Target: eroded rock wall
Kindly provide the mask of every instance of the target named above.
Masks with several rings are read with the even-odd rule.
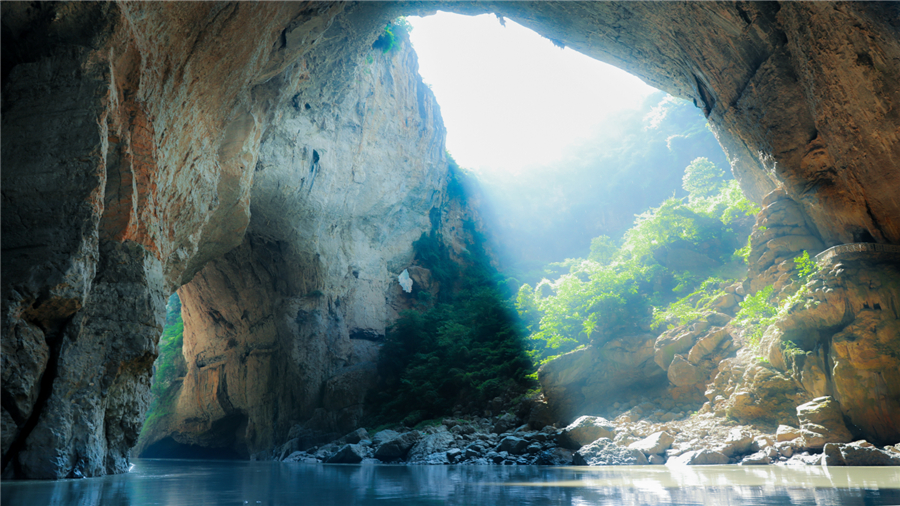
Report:
[[[240,244],[250,219],[249,200],[253,171],[271,104],[290,99],[265,87],[277,76],[303,82],[307,53],[322,39],[349,44],[350,35],[323,36],[344,8],[341,4],[85,3],[19,3],[3,5],[3,362],[3,464],[5,476],[56,478],[122,472],[147,405],[149,375],[161,326],[165,295],[191,278],[204,264]],[[370,45],[381,21],[374,17],[357,44]],[[344,62],[322,61],[323,75],[340,71]]]
[[[120,472],[136,435],[134,425],[146,406],[147,380],[164,309],[164,295],[188,281],[210,261],[241,245],[251,220],[251,201],[263,139],[287,101],[318,116],[323,132],[354,128],[329,122],[365,65],[363,58],[386,21],[399,14],[433,12],[435,4],[305,2],[301,3],[6,3],[2,4],[3,370],[3,470],[35,479]],[[757,200],[779,183],[813,223],[824,246],[855,241],[900,242],[897,159],[900,46],[898,3],[750,2],[716,3],[498,2],[445,4],[440,7],[467,13],[497,11],[587,55],[616,64],[679,96],[693,98],[709,117],[746,191]],[[359,203],[363,216],[377,216],[369,228],[403,219],[403,205],[378,205],[349,191],[344,206]],[[315,152],[290,149],[315,176],[302,184],[320,185],[333,152],[300,142],[320,154],[319,170],[313,171]],[[364,188],[373,184],[374,170],[342,160],[343,176]],[[315,229],[317,242],[338,241],[344,222],[325,217],[319,223],[338,224],[333,231]],[[332,269],[349,266],[357,254],[341,252],[346,263],[323,261],[324,279],[338,279]],[[317,265],[308,255],[319,247],[307,244],[294,252],[304,265]],[[376,317],[364,317],[347,326],[377,330]],[[283,239],[260,224],[258,237],[267,243]],[[371,148],[368,140],[354,132],[359,154]],[[288,194],[302,183],[293,180],[275,188]],[[371,117],[363,109],[355,115],[360,130]],[[308,212],[329,213],[329,207],[313,205]],[[323,301],[338,294],[325,284]],[[296,233],[308,234],[311,217]]]
[[[413,260],[412,242],[438,224],[448,176],[444,144],[445,132],[434,97],[418,76],[416,55],[405,38],[391,50],[369,49],[341,101],[330,105],[309,99],[302,90],[274,114],[276,119],[265,135],[255,169],[251,203],[252,221],[242,245],[209,264],[179,291],[185,323],[184,355],[189,368],[166,428],[146,437],[138,451],[167,436],[182,444],[231,448],[244,458],[285,441],[292,426],[298,424],[329,437],[352,430],[359,424],[365,390],[375,381],[377,353],[387,325],[395,318],[391,303],[398,286],[397,277]]]

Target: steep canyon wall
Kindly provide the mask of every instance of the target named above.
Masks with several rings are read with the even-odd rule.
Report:
[[[372,350],[365,337],[380,335],[391,312],[383,297],[390,276],[411,259],[410,242],[429,225],[443,188],[436,161],[443,151],[434,100],[410,73],[412,56],[397,56],[381,67],[365,60],[386,22],[399,14],[425,14],[439,8],[465,13],[497,12],[588,55],[618,65],[673,94],[692,99],[705,111],[745,190],[756,199],[782,185],[824,246],[857,241],[900,243],[899,200],[900,7],[895,3],[608,3],[604,2],[428,3],[5,3],[3,7],[2,268],[2,441],[4,476],[55,478],[123,472],[140,428],[167,294],[183,285],[190,371],[182,387],[204,401],[179,406],[178,433],[196,444],[210,431],[228,434],[243,455],[279,439],[290,423],[323,408],[323,424],[338,423],[357,399],[343,395],[339,378],[363,375]],[[264,381],[244,382],[250,369]]]
[[[251,222],[242,244],[222,258],[209,263],[191,282],[179,289],[185,322],[184,354],[188,367],[178,398],[174,402],[170,416],[142,438],[138,452],[167,437],[186,445],[232,448],[245,458],[284,442],[293,426],[302,422],[308,442],[323,434],[342,435],[358,426],[364,392],[374,381],[378,348],[386,327],[396,316],[397,277],[413,260],[412,243],[432,228],[446,198],[447,163],[444,145],[445,132],[434,97],[418,76],[416,58],[408,40],[397,41],[393,50],[370,49],[346,94],[336,104],[309,105],[301,92],[276,112],[277,118],[261,143],[251,196]]]

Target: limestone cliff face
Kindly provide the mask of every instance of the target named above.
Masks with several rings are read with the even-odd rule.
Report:
[[[896,267],[899,253],[864,252],[851,258],[838,258],[832,263],[825,263],[820,272],[813,276],[791,311],[768,329],[757,350],[747,348],[719,365],[720,372],[708,386],[709,408],[745,422],[768,424],[796,423],[796,406],[813,399],[826,396],[833,397],[854,437],[863,438],[878,444],[891,443],[900,439],[900,392],[897,387],[900,349],[900,318],[897,305],[900,292],[900,272]]]
[[[431,196],[418,193],[412,201],[389,192],[428,187],[422,180],[406,187],[386,174],[383,180],[362,159],[379,135],[370,122],[386,121],[364,107],[351,115],[340,113],[366,64],[364,57],[386,22],[397,15],[433,12],[435,4],[307,2],[303,3],[4,3],[2,7],[2,188],[2,430],[3,472],[33,479],[123,472],[147,404],[148,380],[164,311],[165,295],[193,279],[210,261],[217,261],[185,294],[195,318],[239,304],[238,290],[216,288],[241,261],[267,271],[258,277],[286,285],[267,296],[285,331],[307,336],[314,329],[334,329],[323,342],[341,343],[329,363],[343,365],[348,349],[343,329],[379,330],[380,314],[335,309],[374,297],[384,274],[402,266],[403,253],[375,251],[377,245],[408,240],[402,229],[417,220],[403,206],[425,206]],[[900,58],[897,3],[716,3],[498,2],[439,5],[463,13],[497,11],[575,49],[620,66],[703,108],[735,163],[733,169],[747,191],[758,199],[779,183],[807,217],[825,246],[853,241],[900,242],[898,187]],[[278,136],[294,140],[290,164],[265,147]],[[297,191],[311,194],[303,211],[278,208],[278,203]],[[304,274],[286,281],[273,266],[285,261]],[[228,315],[234,327],[272,337],[276,332],[242,322]],[[266,174],[299,166],[303,175],[284,181]],[[333,150],[341,134],[356,145],[350,154]],[[323,297],[275,307],[307,290]],[[337,366],[311,364],[313,377],[327,377]],[[284,315],[302,311],[312,316],[300,323],[283,322]],[[359,185],[338,201],[324,191]],[[310,360],[333,352],[323,344],[313,344]],[[332,249],[348,234],[362,246]],[[266,133],[270,126],[293,123],[297,130]],[[375,150],[393,168],[398,153]],[[309,391],[301,386],[297,405],[308,406]],[[364,219],[338,218],[352,206]],[[214,345],[205,356],[212,359],[228,351]],[[417,91],[415,113],[428,110]],[[244,437],[250,447],[271,436]],[[363,195],[370,185],[388,196]],[[302,131],[315,142],[291,136]],[[301,110],[288,115],[287,102]],[[320,255],[332,250],[340,261]]]
[[[189,280],[206,263],[240,244],[250,220],[250,190],[262,135],[273,105],[287,100],[285,80],[322,89],[320,79],[332,79],[329,93],[320,93],[319,100],[342,93],[345,82],[336,78],[348,62],[309,54],[313,48],[340,48],[357,55],[370,46],[385,18],[363,15],[348,23],[344,6],[334,4],[102,3],[3,4],[3,268],[3,466],[6,477],[55,478],[124,472],[147,405],[150,368],[155,356],[166,294]]]
[[[208,260],[237,245],[248,222],[249,171],[260,132],[256,122],[242,122],[248,128],[229,128],[235,118],[253,116],[248,99],[252,81],[277,34],[271,15],[288,8],[280,5],[245,13],[239,5],[85,4],[20,4],[3,6],[4,53],[3,120],[3,389],[3,463],[6,470],[37,479],[99,475],[126,470],[128,449],[134,444],[148,398],[148,373],[155,356],[165,293]],[[216,40],[245,22],[260,28],[240,49],[241,58],[223,59]]]
[[[379,343],[393,318],[390,301],[400,273],[412,262],[412,243],[433,226],[430,216],[441,211],[448,176],[444,145],[445,132],[434,97],[418,76],[416,56],[407,40],[391,51],[370,50],[340,102],[312,107],[301,92],[276,112],[274,122],[261,143],[251,196],[251,223],[242,245],[208,265],[180,290],[185,320],[184,356],[189,369],[166,426],[143,440],[138,451],[167,436],[182,444],[230,448],[245,457],[283,443],[293,425],[302,423],[311,430],[329,433],[348,432],[358,425],[365,390],[373,384]]]

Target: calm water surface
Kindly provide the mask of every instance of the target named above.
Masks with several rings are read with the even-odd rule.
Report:
[[[2,506],[123,506],[164,505],[169,506],[226,505],[244,506],[305,505],[337,506],[398,505],[705,505],[716,506],[739,505],[900,505],[900,468],[861,468],[704,466],[675,468],[660,466],[612,467],[392,466],[364,466],[258,462],[155,460],[137,460],[131,474],[100,478],[51,482],[2,482]]]

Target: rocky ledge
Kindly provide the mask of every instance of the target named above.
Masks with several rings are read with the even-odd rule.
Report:
[[[782,425],[773,433],[762,432],[757,428],[722,419],[712,414],[696,414],[662,423],[646,421],[631,422],[622,416],[612,421],[601,417],[582,416],[563,429],[548,424],[539,430],[512,413],[490,418],[447,418],[439,424],[417,429],[401,428],[380,430],[371,435],[363,427],[325,445],[300,448],[300,439],[293,439],[271,454],[256,454],[255,459],[307,463],[445,465],[451,464],[474,465],[710,465],[727,464],[752,465],[900,466],[900,444],[879,448],[864,440],[852,441],[840,417],[835,416],[835,404],[831,398],[821,398],[798,407],[799,428]]]

